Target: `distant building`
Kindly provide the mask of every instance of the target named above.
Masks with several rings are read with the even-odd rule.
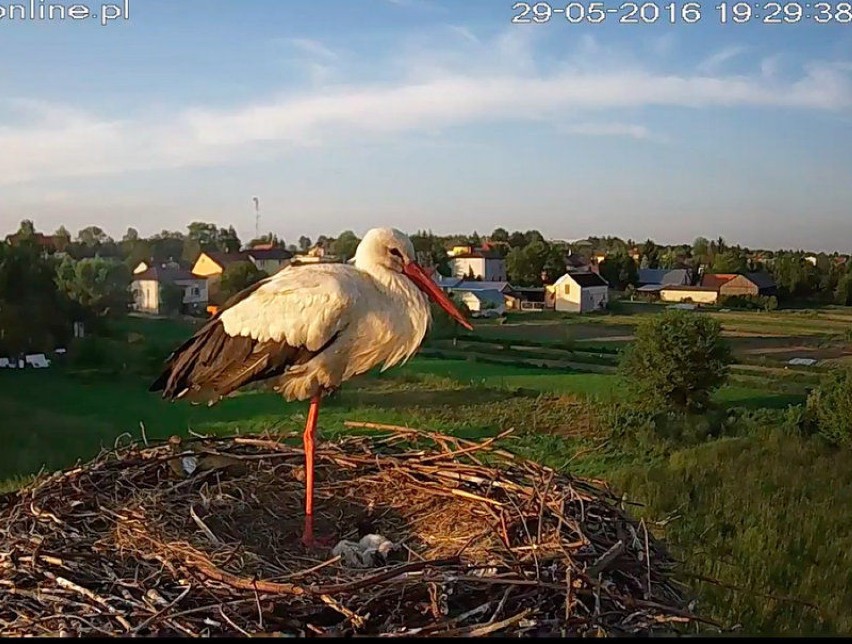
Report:
[[[158,265],[152,260],[141,260],[132,271],[133,275],[143,273],[153,266]],[[163,268],[173,269],[177,269],[181,268],[180,263],[173,261],[159,263],[159,266]]]
[[[760,272],[737,275],[732,279],[725,282],[719,287],[720,296],[770,296],[777,295],[777,287],[773,279],[769,274]]]
[[[64,252],[57,251],[64,250],[69,240],[65,237],[59,236],[44,235],[43,233],[36,232],[30,236],[22,235],[18,233],[7,235],[5,239],[6,243],[12,246],[18,245],[26,241],[33,243],[41,248],[43,256],[56,253],[57,257],[64,255]]]
[[[342,259],[328,252],[326,248],[321,244],[316,244],[304,252],[295,254],[291,262],[293,264],[305,264],[328,263],[339,263]],[[347,261],[347,263],[354,263],[354,257]]]
[[[208,299],[207,279],[195,276],[187,270],[158,266],[153,266],[132,276],[131,289],[133,297],[133,307],[136,311],[155,315],[169,313],[165,309],[162,294],[162,287],[168,284],[177,286],[183,290],[182,306],[185,311],[194,309],[203,310]]]
[[[514,287],[512,292],[504,294],[505,301],[508,309],[513,311],[536,312],[543,311],[546,307],[546,289],[543,287]]]
[[[701,276],[700,286],[705,287],[712,288],[718,291],[723,285],[737,277],[737,274],[706,273]]]
[[[270,275],[274,274],[291,263],[294,256],[292,252],[282,248],[272,247],[274,248],[252,248],[244,252],[252,263],[260,270],[265,272]]]
[[[452,275],[461,278],[471,278],[484,281],[506,281],[507,277],[506,262],[498,253],[490,250],[477,250],[472,252],[463,253],[453,256],[450,261]]]
[[[609,286],[607,281],[597,273],[585,271],[568,272],[557,280],[553,285],[545,287],[553,302],[553,308],[558,311],[583,313],[603,309],[607,306],[609,295]]]
[[[284,248],[269,248],[261,247],[233,253],[227,253],[212,251],[205,251],[200,254],[192,268],[192,273],[197,276],[208,278],[221,276],[228,266],[236,263],[249,261],[259,270],[271,275],[290,264],[294,254]]]
[[[480,290],[454,290],[453,293],[458,295],[460,301],[464,303],[472,313],[481,313],[491,309],[501,316],[505,312],[506,308],[505,300],[502,293],[493,289],[482,289]]]
[[[661,301],[677,303],[714,304],[718,301],[719,293],[718,288],[710,286],[671,285],[661,286],[659,293]]]
[[[691,284],[691,272],[687,269],[660,269],[640,268],[638,271],[638,283],[640,286],[651,285],[674,285],[679,286]]]

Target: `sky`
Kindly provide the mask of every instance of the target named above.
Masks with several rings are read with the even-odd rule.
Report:
[[[721,23],[713,2],[701,2],[702,16],[696,23],[619,24],[615,13],[600,24],[572,24],[556,13],[547,24],[513,24],[512,1],[481,0],[128,0],[129,16],[108,22],[8,19],[9,0],[0,2],[0,232],[11,232],[27,217],[42,231],[99,225],[118,239],[132,225],[144,236],[199,220],[234,226],[245,241],[255,235],[254,197],[258,197],[261,233],[271,231],[287,240],[388,225],[411,232],[424,228],[440,233],[536,228],[550,238],[572,240],[595,234],[679,244],[700,235],[754,247],[852,252],[852,24]]]

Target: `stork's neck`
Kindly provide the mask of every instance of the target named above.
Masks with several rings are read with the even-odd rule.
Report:
[[[378,263],[360,263],[356,261],[355,265],[357,269],[367,274],[376,282],[380,289],[392,297],[397,297],[401,296],[405,298],[404,304],[408,306],[419,305],[428,311],[429,307],[426,295],[405,275],[397,271],[392,270]]]

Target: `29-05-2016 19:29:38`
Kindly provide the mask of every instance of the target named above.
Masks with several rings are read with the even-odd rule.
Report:
[[[750,23],[773,24],[792,24],[812,22],[819,24],[831,23],[845,25],[852,23],[852,2],[845,0],[833,2],[821,1],[778,2],[774,0],[759,2],[733,2],[723,1],[711,7],[705,7],[699,2],[635,2],[631,1],[614,4],[592,0],[583,2],[574,0],[563,5],[547,2],[516,2],[512,7],[512,24],[544,24],[556,19],[571,24],[596,24],[612,21],[624,24],[652,24],[657,23],[682,24],[694,24],[705,19],[715,20],[719,24],[743,24]]]

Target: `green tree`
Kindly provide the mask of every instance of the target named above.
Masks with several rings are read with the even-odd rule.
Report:
[[[150,262],[152,256],[152,252],[151,243],[147,240],[141,239],[134,242],[122,242],[122,251],[125,257],[125,263],[132,272],[142,261]]]
[[[121,242],[135,242],[139,240],[139,234],[137,230],[132,227],[128,227],[128,228],[125,234],[122,238]]]
[[[310,237],[304,235],[299,238],[298,242],[299,246],[299,250],[306,251],[312,246]]]
[[[100,245],[107,243],[107,241],[111,241],[108,235],[99,226],[89,226],[80,230],[77,235],[77,241],[82,244],[90,248],[95,248]]]
[[[527,244],[527,239],[523,232],[517,231],[513,231],[509,237],[508,242],[512,249],[525,247]]]
[[[186,240],[196,242],[201,249],[210,250],[222,250],[218,243],[219,239],[217,226],[213,223],[201,222],[195,221],[188,225],[188,232],[186,236]]]
[[[199,257],[202,251],[202,244],[196,239],[188,238],[184,242],[181,257],[182,261],[187,264],[194,264]],[[213,250],[208,245],[207,250]]]
[[[700,263],[707,263],[709,260],[710,242],[704,237],[697,237],[694,241],[692,247],[692,256]]]
[[[119,316],[126,313],[131,301],[130,287],[131,274],[127,265],[121,262],[98,257],[78,260],[66,256],[56,269],[56,283],[61,293],[98,317],[107,316]]]
[[[249,261],[244,261],[231,264],[222,273],[214,299],[217,304],[223,304],[229,299],[244,289],[267,277],[267,273],[256,268],[254,264]]]
[[[524,233],[524,236],[527,246],[536,242],[542,243],[546,243],[544,236],[538,230],[529,230]]]
[[[55,248],[59,252],[65,252],[71,243],[71,234],[64,225],[60,225],[53,235]]]
[[[429,232],[423,231],[419,231],[410,237],[417,257],[417,261],[423,266],[434,266],[441,275],[448,276],[450,273],[449,260],[446,249],[440,238]]]
[[[628,348],[619,368],[626,387],[631,391],[640,405],[651,410],[670,409],[681,411],[699,410],[707,406],[714,391],[725,382],[731,360],[730,348],[721,336],[721,325],[714,319],[684,311],[670,310],[662,314],[642,321],[637,328],[635,342]]]
[[[846,306],[852,306],[852,274],[847,273],[841,277],[835,291],[835,303]]]
[[[332,253],[345,261],[353,257],[360,241],[353,231],[349,230],[343,232],[336,238],[332,244]]]
[[[498,227],[492,232],[490,237],[491,241],[498,242],[509,243],[509,234],[507,230],[501,227]]]
[[[185,235],[178,231],[173,231],[163,230],[162,232],[149,238],[148,240],[151,252],[149,258],[158,263],[162,262],[173,261],[182,257],[185,239]]]
[[[820,386],[812,390],[808,397],[806,407],[806,420],[817,433],[833,444],[847,446],[852,446],[852,369],[836,369],[826,376]]]
[[[542,274],[550,256],[550,248],[545,242],[535,242],[523,247],[513,248],[506,257],[506,264],[509,281],[513,284],[520,286],[540,286],[542,282]]]
[[[647,265],[643,267],[654,269],[659,268],[660,264],[660,249],[651,239],[647,239],[642,246],[640,253],[643,263]]]
[[[543,267],[541,279],[543,283],[551,284],[567,272],[567,268],[564,249],[553,245],[550,245],[546,260]]]
[[[235,253],[239,251],[242,244],[233,226],[230,226],[226,229],[221,227],[218,232],[218,247],[222,252],[231,253]]]
[[[607,256],[601,263],[599,267],[600,274],[609,284],[613,288],[620,290],[626,289],[628,285],[636,285],[638,278],[638,272],[635,260],[623,251],[619,251]]]
[[[21,220],[17,234],[22,238],[29,238],[34,237],[36,232],[33,220]]]
[[[70,306],[57,289],[54,279],[55,275],[54,260],[44,258],[39,248],[31,244],[12,245],[0,243],[0,355],[16,355],[21,352],[50,350],[67,341],[71,333]]]
[[[742,273],[749,270],[747,257],[741,250],[731,248],[717,253],[713,258],[711,271],[717,273]]]
[[[810,296],[819,289],[819,277],[816,267],[806,260],[803,253],[783,253],[778,255],[772,264],[771,271],[777,285],[782,298],[802,298]]]

